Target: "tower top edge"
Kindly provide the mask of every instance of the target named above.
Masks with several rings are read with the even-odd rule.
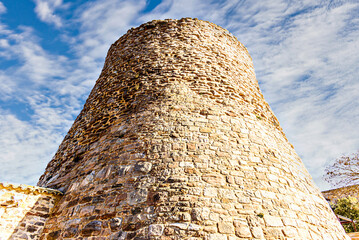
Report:
[[[247,48],[239,41],[237,37],[233,35],[230,31],[212,22],[195,18],[187,17],[183,17],[185,18],[177,19],[162,19],[152,20],[144,23],[136,27],[131,28],[114,43],[115,44],[123,38],[134,33],[149,29],[152,29],[161,26],[167,25],[173,27],[177,25],[199,26],[201,25],[205,26],[206,25],[220,32],[224,35],[236,42],[245,50],[251,59],[252,60]]]

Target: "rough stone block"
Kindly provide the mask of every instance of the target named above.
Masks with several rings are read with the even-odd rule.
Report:
[[[149,226],[149,236],[161,236],[163,233],[164,229],[164,225],[162,224],[153,224]]]
[[[227,240],[227,235],[223,234],[211,234],[208,236],[208,240]]]
[[[229,222],[219,222],[218,225],[218,229],[219,233],[223,233],[230,234],[235,232],[234,229],[233,223]]]
[[[102,229],[102,222],[100,221],[93,221],[85,225],[81,231],[82,235],[86,237],[90,236],[94,236],[100,234],[100,233]]]
[[[244,238],[252,237],[251,231],[250,230],[246,222],[242,221],[236,221],[238,220],[234,221],[235,231],[236,236]]]
[[[280,217],[272,216],[268,215],[264,215],[264,219],[266,226],[273,227],[278,227],[283,226],[283,223]]]
[[[109,220],[111,230],[113,231],[117,231],[120,230],[122,223],[122,218],[120,218],[116,217],[118,218],[113,218]]]

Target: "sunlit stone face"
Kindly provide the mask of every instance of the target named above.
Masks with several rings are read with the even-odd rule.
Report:
[[[65,195],[57,206],[45,228],[44,235],[77,238],[95,236],[111,239],[182,239],[186,238],[199,239],[346,239],[346,235],[291,145],[287,140],[277,120],[260,92],[250,57],[245,47],[227,31],[211,23],[194,19],[180,19],[149,22],[129,31],[111,46],[102,72],[83,109],[39,181],[39,185],[63,190]]]

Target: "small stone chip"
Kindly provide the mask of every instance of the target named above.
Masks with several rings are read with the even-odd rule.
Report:
[[[211,129],[207,127],[202,127],[204,128],[200,128],[200,132],[203,133],[211,133],[212,129]]]

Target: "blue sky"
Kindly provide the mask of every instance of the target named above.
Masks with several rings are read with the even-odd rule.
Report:
[[[155,0],[151,1],[137,0],[0,0],[0,180],[15,183],[35,184],[78,114],[101,71],[108,47],[130,28],[154,19],[193,17],[213,22],[229,30],[247,47],[253,59],[257,76],[262,92],[277,116],[288,138],[302,159],[317,185],[323,190],[331,187],[322,180],[324,168],[340,155],[355,152],[359,147],[359,70],[359,1],[323,0],[319,1],[305,0],[291,1],[287,0]]]

